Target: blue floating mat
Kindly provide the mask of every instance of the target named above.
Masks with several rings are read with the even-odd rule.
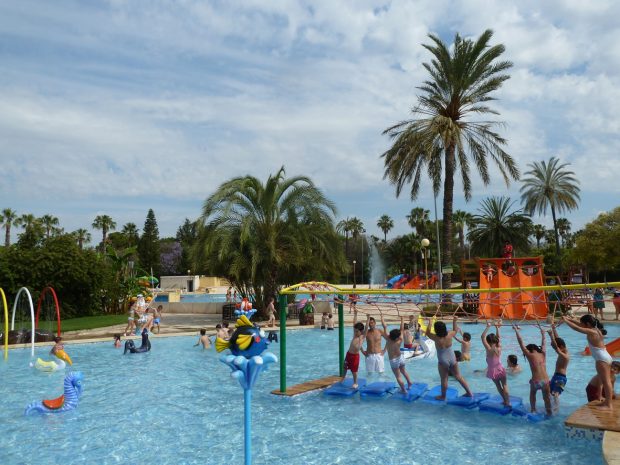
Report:
[[[346,397],[350,397],[357,393],[360,387],[365,386],[367,380],[363,379],[358,379],[358,388],[353,388],[353,378],[346,378],[344,381],[336,383],[327,388],[323,391],[324,395]]]
[[[481,402],[490,398],[490,394],[481,392],[482,393],[474,393],[473,397],[463,395],[456,398],[448,400],[447,404],[462,407],[468,409],[472,409],[476,407]]]
[[[479,405],[479,410],[500,415],[505,415],[509,413],[514,409],[519,408],[522,404],[522,398],[514,396],[509,397],[512,408],[508,407],[503,404],[503,398],[499,395],[493,395],[488,400],[482,401]]]
[[[408,389],[406,394],[401,392],[399,388],[393,395],[393,399],[394,398],[408,402],[411,402],[416,400],[428,389],[428,385],[425,383],[413,383],[411,387]]]
[[[359,389],[360,395],[363,398],[369,397],[376,398],[380,398],[384,397],[389,393],[393,391],[396,387],[394,382],[374,382]]]
[[[529,421],[533,423],[537,423],[549,419],[549,418],[546,414],[541,412],[531,413],[530,410],[529,405],[521,404],[520,406],[514,407],[512,411],[512,415],[516,417],[525,417]]]
[[[439,400],[435,399],[435,397],[441,395],[441,386],[435,386],[423,396],[421,400],[424,402],[432,404],[443,404],[446,402]],[[448,387],[446,393],[446,399],[447,401],[455,399],[458,397],[458,390],[452,387]]]

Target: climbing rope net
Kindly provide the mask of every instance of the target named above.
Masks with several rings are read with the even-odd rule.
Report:
[[[576,310],[585,309],[589,312],[596,313],[597,302],[610,302],[620,308],[620,295],[593,297],[593,290],[620,287],[620,282],[568,285],[542,286],[518,288],[433,290],[429,289],[399,289],[395,290],[379,289],[343,288],[326,282],[305,282],[283,289],[280,294],[297,296],[294,305],[313,305],[322,301],[336,307],[341,304],[351,313],[357,313],[359,319],[364,319],[367,315],[384,316],[387,321],[405,317],[411,321],[415,316],[450,318],[455,316],[467,321],[510,319],[516,324],[539,324],[539,320],[546,320],[547,314],[570,313]],[[515,308],[519,311],[508,311]]]

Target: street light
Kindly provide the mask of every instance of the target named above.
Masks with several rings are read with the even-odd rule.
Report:
[[[356,260],[353,260],[353,288],[356,288],[356,270],[355,272],[356,264]]]
[[[424,274],[425,278],[426,286],[424,287],[428,287],[428,280],[427,259],[427,248],[430,244],[430,242],[427,238],[423,238],[421,241],[421,245],[424,257],[425,275]]]

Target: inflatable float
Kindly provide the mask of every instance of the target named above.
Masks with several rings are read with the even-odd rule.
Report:
[[[404,358],[406,363],[413,361],[427,358],[431,358],[435,357],[436,353],[436,349],[435,342],[432,340],[427,338],[423,338],[419,340],[420,348],[418,349],[413,349],[401,348],[401,352]]]
[[[76,408],[83,389],[82,383],[83,375],[81,372],[71,372],[66,375],[64,382],[64,394],[57,398],[48,400],[36,401],[26,407],[24,414],[27,415],[32,412],[47,413],[59,413],[74,409]]]
[[[358,378],[358,388],[353,388],[353,378],[346,378],[344,381],[338,382],[334,384],[327,388],[323,391],[324,395],[330,396],[345,397],[350,397],[357,393],[360,387],[363,387],[367,384],[365,379]]]
[[[33,365],[33,363],[29,364],[40,371],[48,372],[52,372],[65,369],[66,365],[65,361],[61,359],[57,362],[52,360],[46,361],[38,357],[36,361]]]
[[[126,341],[124,351],[124,355],[128,352],[133,353],[142,353],[147,352],[151,350],[151,345],[150,341],[148,337],[148,331],[145,327],[142,332],[142,342],[140,347],[136,348],[134,343],[131,339]]]

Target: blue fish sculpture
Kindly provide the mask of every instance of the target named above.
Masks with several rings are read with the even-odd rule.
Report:
[[[59,413],[75,409],[77,405],[82,392],[83,386],[82,384],[83,376],[82,372],[71,372],[66,375],[64,382],[64,394],[55,399],[39,401],[36,401],[27,406],[25,410],[25,416],[32,412],[47,413]]]
[[[229,340],[224,340],[220,338],[216,338],[215,345],[217,352],[221,352],[227,349],[229,349],[233,355],[248,358],[262,354],[266,350],[269,343],[264,332],[259,327],[255,325],[243,314],[237,321],[235,325],[236,329]]]

